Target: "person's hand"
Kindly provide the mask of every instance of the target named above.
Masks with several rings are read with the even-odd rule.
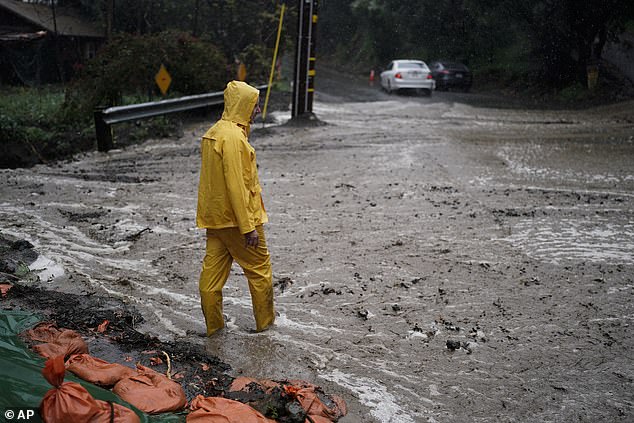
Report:
[[[244,233],[245,239],[246,247],[257,247],[259,243],[259,236],[256,229],[252,231],[245,234]]]

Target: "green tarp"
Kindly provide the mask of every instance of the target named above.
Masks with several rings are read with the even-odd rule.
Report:
[[[45,360],[30,350],[17,335],[22,332],[35,326],[41,320],[36,316],[26,312],[0,309],[0,415],[3,419],[5,410],[22,408],[37,409],[43,397],[52,387],[41,374]],[[170,423],[185,422],[186,413],[168,413],[157,415],[149,415],[144,413],[122,400],[112,392],[81,380],[67,372],[64,380],[81,383],[95,399],[117,403],[125,406],[135,411],[139,417],[142,423]],[[27,420],[31,422],[41,422],[37,415]]]

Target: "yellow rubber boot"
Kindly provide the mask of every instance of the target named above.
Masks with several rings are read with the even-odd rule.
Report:
[[[199,283],[201,303],[207,326],[207,336],[211,335],[224,326],[222,299],[222,289],[229,275],[233,259],[241,266],[247,278],[252,302],[257,331],[265,330],[274,323],[275,317],[273,302],[272,271],[269,252],[266,243],[263,227],[259,224],[256,228],[259,238],[259,245],[255,248],[246,248],[244,237],[237,228],[231,228],[208,230],[206,251]]]
[[[218,330],[224,327],[223,306],[223,301],[222,290],[229,275],[233,260],[227,249],[221,240],[208,231],[206,246],[206,254],[203,261],[203,267],[200,275],[199,286],[202,310],[205,318],[208,337]]]
[[[231,237],[231,242],[226,244],[230,253],[236,261],[242,268],[248,280],[249,287],[253,308],[253,312],[256,323],[256,330],[261,331],[266,329],[274,323],[275,315],[273,301],[272,270],[269,253],[262,224],[256,227],[259,238],[259,243],[257,248],[246,248],[243,235],[238,243],[236,241],[237,237]]]

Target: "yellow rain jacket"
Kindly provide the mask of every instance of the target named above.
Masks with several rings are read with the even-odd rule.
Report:
[[[220,229],[231,227],[238,227],[241,234],[250,233],[259,225],[269,221],[261,197],[261,188],[257,171],[255,150],[248,142],[251,115],[259,97],[259,91],[244,82],[233,81],[228,83],[224,93],[224,111],[221,119],[203,135],[201,145],[202,161],[198,194],[197,217],[197,227],[202,228]]]

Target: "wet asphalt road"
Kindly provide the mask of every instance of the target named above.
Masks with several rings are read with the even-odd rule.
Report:
[[[197,277],[205,243],[201,232],[194,228],[199,137],[208,124],[193,125],[181,139],[156,140],[122,150],[87,155],[74,162],[1,172],[0,231],[31,241],[45,257],[36,268],[47,268],[58,277],[42,284],[60,290],[107,293],[134,303],[148,320],[141,328],[161,337],[204,342],[209,351],[232,365],[236,374],[272,378],[305,378],[344,396],[351,410],[343,422],[494,422],[630,421],[634,415],[632,337],[634,266],[634,104],[628,103],[580,111],[526,109],[485,94],[435,93],[432,98],[385,94],[360,82],[326,78],[318,89],[314,111],[325,126],[276,126],[254,129],[251,140],[257,151],[265,203],[271,219],[266,231],[273,261],[278,319],[275,330],[253,335],[248,293],[240,268],[235,268],[224,291],[228,329],[207,341],[194,335],[203,329],[197,298]]]

